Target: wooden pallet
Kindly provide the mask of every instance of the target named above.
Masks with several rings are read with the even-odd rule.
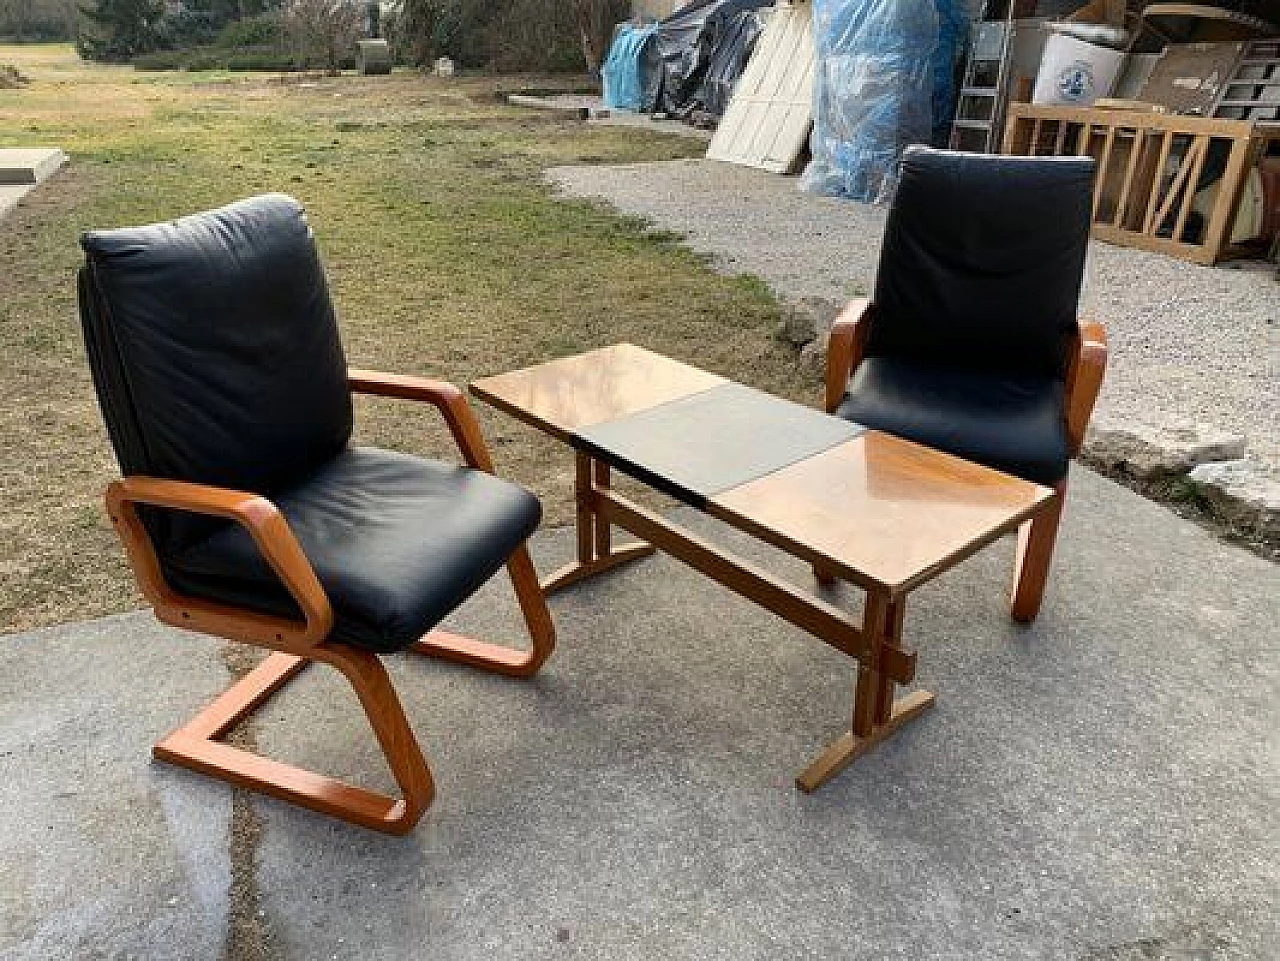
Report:
[[[1092,236],[1109,242],[1163,253],[1201,264],[1213,264],[1230,255],[1228,239],[1239,207],[1246,175],[1270,143],[1280,141],[1280,126],[1225,119],[1167,115],[1139,111],[1047,106],[1018,103],[1010,106],[1003,148],[1005,154],[1031,156],[1094,156],[1099,167],[1094,196]],[[1192,212],[1197,196],[1212,186],[1205,182],[1210,159],[1226,159],[1211,207],[1198,230]]]

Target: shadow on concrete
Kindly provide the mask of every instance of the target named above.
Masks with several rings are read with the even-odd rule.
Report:
[[[853,663],[668,559],[658,557],[553,598],[561,646],[537,680],[517,683],[434,662],[392,658],[393,675],[437,775],[439,799],[412,836],[391,840],[267,800],[253,801],[264,822],[257,881],[273,952],[284,958],[436,959],[651,958],[1013,959],[1268,958],[1277,956],[1277,677],[1280,673],[1280,571],[1098,476],[1079,470],[1044,613],[1030,630],[1011,623],[1004,602],[1012,545],[1001,543],[919,592],[907,614],[907,642],[920,650],[919,682],[938,694],[938,707],[811,797],[796,793],[791,778],[848,723]],[[226,913],[228,790],[218,783],[148,764],[147,747],[225,680],[214,640],[180,636],[136,615],[7,638],[0,647],[0,758],[6,817],[0,959],[69,956],[216,957]],[[263,751],[368,783],[390,783],[349,690],[316,667],[258,714],[254,732]],[[493,637],[519,637],[516,607],[500,579],[453,619],[454,627]],[[803,579],[807,569],[697,516],[684,517],[761,564]],[[534,551],[546,571],[572,551],[569,531],[539,534]],[[850,588],[839,599],[854,608],[861,598]]]

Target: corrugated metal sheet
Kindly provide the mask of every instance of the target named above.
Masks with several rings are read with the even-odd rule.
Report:
[[[708,158],[765,169],[775,173],[794,173],[809,136],[812,120],[815,56],[811,4],[805,1],[779,5],[773,13],[740,80],[707,153]]]

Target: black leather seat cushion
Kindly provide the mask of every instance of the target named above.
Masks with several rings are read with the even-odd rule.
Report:
[[[483,472],[378,449],[350,447],[298,485],[274,497],[329,596],[337,620],[333,638],[381,653],[399,651],[421,637],[490,578],[537,526],[542,511],[536,498],[524,489]],[[230,525],[167,558],[166,573],[175,588],[191,595],[277,615],[300,617],[300,612],[243,527]]]
[[[991,372],[917,364],[895,358],[873,357],[864,359],[852,377],[845,398],[837,410],[837,416],[944,451],[1049,486],[1064,478],[1068,469],[1069,451],[1064,412],[1064,384],[1057,378],[1032,375],[1002,375]]]

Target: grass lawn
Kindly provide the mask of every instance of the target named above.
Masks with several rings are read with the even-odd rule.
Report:
[[[656,160],[701,154],[700,142],[620,128],[598,128],[502,105],[495,91],[542,83],[531,78],[290,78],[237,74],[153,74],[80,63],[67,46],[0,46],[0,63],[15,63],[34,83],[22,89],[0,91],[0,145],[61,146],[74,158],[72,166],[34,192],[0,227],[0,383],[4,383],[0,454],[0,633],[129,609],[141,604],[101,507],[101,491],[116,469],[97,410],[83,352],[74,295],[79,233],[84,229],[164,220],[267,190],[292,193],[308,207],[328,268],[352,364],[445,377],[455,382],[626,339],[779,393],[812,402],[817,389],[796,371],[792,350],[774,338],[778,306],[761,281],[720,277],[672,238],[647,232],[643,224],[581,203],[556,201],[540,181],[540,170],[554,164]],[[565,523],[571,514],[571,466],[564,450],[498,414],[478,409],[501,471],[542,494],[549,523]],[[358,408],[360,441],[446,456],[452,450],[437,418],[400,403],[378,401]]]

